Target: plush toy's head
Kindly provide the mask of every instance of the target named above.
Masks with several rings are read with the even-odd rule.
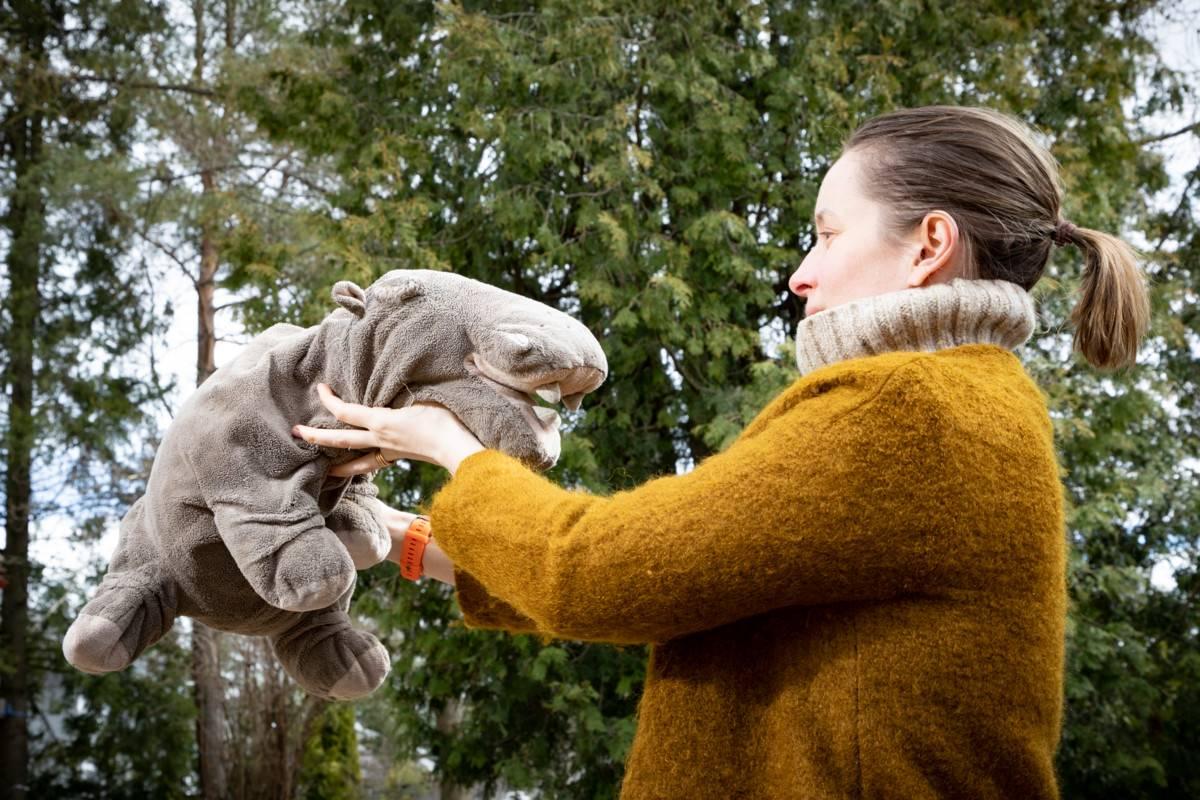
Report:
[[[332,296],[343,307],[330,318],[346,325],[347,346],[355,352],[373,353],[373,364],[351,363],[343,373],[344,386],[364,404],[403,407],[420,401],[441,404],[455,413],[486,447],[500,449],[542,470],[555,465],[561,449],[557,403],[577,411],[584,395],[596,389],[607,378],[607,360],[598,342],[582,323],[539,302],[454,273],[426,270],[394,270],[383,275],[365,290],[348,280],[336,283]]]

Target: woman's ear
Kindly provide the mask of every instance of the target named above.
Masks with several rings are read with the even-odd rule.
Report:
[[[344,280],[336,282],[332,290],[332,296],[336,302],[359,318],[363,317],[365,313],[365,293],[358,285],[351,281]]]
[[[926,214],[918,226],[917,237],[919,248],[910,269],[908,284],[912,287],[924,285],[934,273],[940,273],[939,278],[953,274],[963,246],[960,240],[959,229],[954,217],[942,210],[933,210]]]

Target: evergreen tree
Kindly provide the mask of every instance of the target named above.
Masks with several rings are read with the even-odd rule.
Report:
[[[61,664],[61,642],[75,613],[87,601],[78,583],[54,580],[45,568],[37,568],[36,578],[39,589],[37,649],[46,665],[39,665],[40,685],[35,706],[39,730],[33,752],[30,797],[43,798],[93,798],[97,800],[169,800],[191,796],[195,781],[193,760],[195,707],[189,689],[190,655],[177,631],[171,631],[125,671],[99,676],[86,675]],[[97,560],[87,585],[93,586],[100,580],[105,565]]]
[[[162,23],[156,6],[83,0],[76,2],[9,2],[0,7],[0,86],[0,177],[4,206],[2,236],[5,252],[0,323],[2,383],[0,426],[4,450],[5,543],[3,569],[6,576],[0,626],[0,797],[24,798],[29,795],[30,722],[40,681],[50,672],[66,669],[65,662],[44,659],[37,620],[30,618],[31,581],[39,572],[30,557],[30,541],[39,521],[68,501],[82,522],[89,515],[112,515],[114,497],[128,478],[129,448],[125,447],[161,395],[161,387],[132,368],[128,355],[159,329],[144,292],[128,289],[141,286],[142,264],[125,256],[129,232],[122,224],[122,205],[133,191],[126,163],[135,120],[123,78],[128,64],[140,58],[145,37]]]
[[[301,786],[299,796],[307,800],[352,800],[358,796],[361,779],[355,730],[355,715],[353,705],[340,703],[325,705],[306,743],[302,769],[299,777]]]

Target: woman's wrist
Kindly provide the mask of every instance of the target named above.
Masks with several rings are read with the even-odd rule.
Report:
[[[442,454],[439,458],[439,463],[453,475],[457,472],[461,462],[471,455],[486,449],[472,434],[460,439],[453,440],[445,445]]]
[[[422,557],[422,575],[455,586],[453,563],[437,544],[431,527],[431,540],[426,544]],[[403,546],[405,534],[416,515],[387,507],[387,526],[391,539],[391,547],[387,559],[399,565],[403,558]]]
[[[454,566],[452,562],[442,549],[438,545],[435,539],[431,538],[425,548],[423,556],[423,571],[425,575],[448,585],[455,586]]]

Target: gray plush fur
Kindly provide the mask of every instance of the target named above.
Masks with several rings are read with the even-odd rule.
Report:
[[[365,291],[349,281],[338,282],[332,292],[340,307],[315,327],[277,324],[252,340],[231,363],[220,368],[185,401],[159,445],[145,492],[121,521],[119,544],[99,589],[68,630],[63,645],[66,658],[81,671],[97,674],[122,669],[168,631],[178,615],[189,616],[222,631],[269,637],[282,666],[310,693],[335,700],[360,697],[376,689],[389,671],[389,655],[374,635],[353,628],[347,613],[357,570],[381,562],[391,548],[375,486],[368,474],[349,479],[327,476],[331,466],[360,456],[364,451],[330,450],[291,437],[292,424],[344,429],[321,404],[315,384],[326,381],[343,400],[367,405],[401,407],[418,402],[438,403],[452,410],[485,446],[505,451],[539,470],[553,466],[559,456],[558,418],[550,409],[534,406],[532,395],[573,408],[606,379],[607,361],[597,341],[581,323],[546,305],[451,272],[398,270],[386,273]]]

